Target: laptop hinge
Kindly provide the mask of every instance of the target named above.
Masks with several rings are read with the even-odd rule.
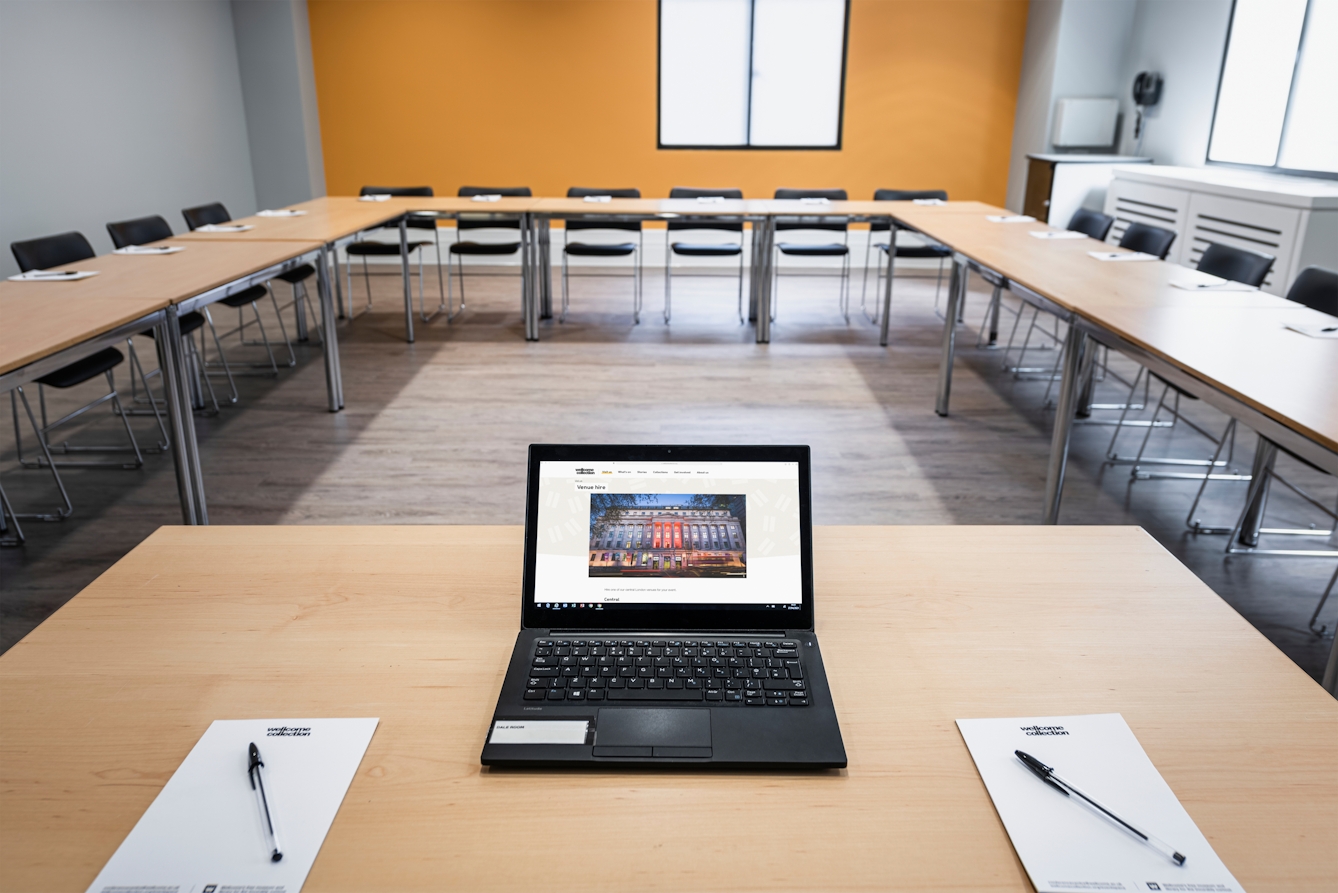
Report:
[[[744,633],[753,634],[782,636],[787,634],[784,630],[727,629],[723,630],[684,630],[606,629],[554,628],[549,628],[551,634],[614,635],[663,635],[669,632],[696,635],[732,635]]]

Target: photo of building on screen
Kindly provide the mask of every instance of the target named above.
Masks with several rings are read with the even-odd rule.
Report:
[[[713,494],[591,494],[589,573],[590,577],[746,577],[746,501],[743,495]]]

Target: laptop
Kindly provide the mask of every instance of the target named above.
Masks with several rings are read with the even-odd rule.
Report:
[[[633,766],[793,769],[845,768],[846,756],[814,629],[810,456],[808,446],[616,446],[538,444],[529,448],[521,625],[481,756],[483,765],[524,767]]]

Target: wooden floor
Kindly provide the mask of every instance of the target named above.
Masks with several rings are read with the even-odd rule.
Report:
[[[648,271],[642,324],[633,326],[627,278],[575,278],[569,320],[543,322],[541,343],[524,343],[515,275],[470,276],[468,309],[456,320],[419,324],[417,344],[405,344],[397,276],[376,278],[374,311],[340,327],[347,410],[328,414],[318,347],[299,346],[297,365],[277,378],[242,378],[240,404],[197,420],[211,521],[215,523],[522,523],[526,444],[543,441],[628,442],[808,443],[814,448],[814,521],[819,524],[1033,524],[1040,520],[1052,412],[1043,407],[1046,381],[1020,381],[1000,369],[1000,353],[972,348],[987,292],[973,281],[948,419],[933,412],[942,325],[934,310],[935,280],[923,270],[898,279],[890,348],[877,346],[877,330],[861,316],[858,274],[848,325],[838,311],[835,279],[805,275],[782,279],[772,345],[758,346],[735,314],[735,279],[675,277],[673,322],[665,326],[659,271]],[[1197,483],[1129,481],[1128,468],[1101,465],[1112,427],[1082,424],[1075,429],[1062,521],[1070,524],[1141,524],[1312,676],[1318,678],[1330,643],[1306,630],[1306,621],[1335,564],[1330,559],[1224,557],[1224,537],[1190,535],[1183,522]],[[8,648],[159,525],[181,523],[170,456],[152,455],[139,471],[71,470],[64,476],[77,512],[63,524],[26,522],[27,546],[1,551],[0,650]],[[56,495],[46,472],[17,468],[11,425],[0,436],[0,479],[20,512],[53,506]],[[1326,517],[1284,492],[1271,502],[1268,526],[1328,526]],[[1153,434],[1152,455],[1206,456],[1212,445],[1182,426]],[[1231,523],[1239,509],[1244,485],[1215,484],[1199,514],[1211,524]],[[1335,502],[1335,480],[1282,459],[1278,468],[1327,504]],[[70,426],[74,442],[123,438],[112,415],[101,407],[90,424]],[[1112,376],[1098,387],[1098,402],[1122,402],[1125,390]],[[1186,413],[1219,431],[1225,418],[1195,402]],[[1244,431],[1235,458],[1248,471],[1254,436]],[[76,403],[70,394],[51,394],[52,417]],[[255,360],[258,349],[230,346],[233,361]],[[152,442],[152,419],[135,419],[143,443]],[[1135,367],[1115,358],[1112,370],[1130,378]],[[1029,363],[1052,364],[1054,352],[1036,352]],[[1121,451],[1133,452],[1140,433],[1129,432]],[[1338,615],[1337,597],[1324,613],[1330,628]],[[87,384],[77,395],[90,400],[97,388]]]

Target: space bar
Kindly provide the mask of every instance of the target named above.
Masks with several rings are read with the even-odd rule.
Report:
[[[608,689],[606,696],[606,700],[681,701],[702,701],[702,690],[698,689]]]

